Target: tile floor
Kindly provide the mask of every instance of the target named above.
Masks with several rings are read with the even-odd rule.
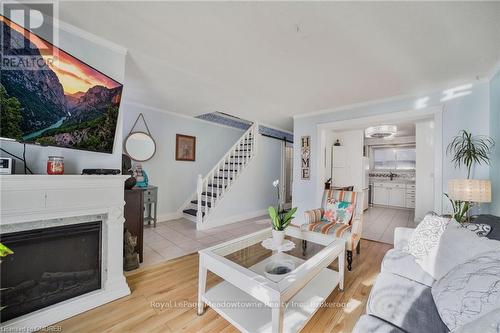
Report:
[[[210,246],[266,228],[270,226],[270,220],[266,215],[259,217],[219,227],[204,231],[197,231],[195,223],[184,218],[158,223],[156,229],[151,225],[145,225],[144,230],[144,247],[143,251],[144,259],[141,268],[189,254]]]
[[[158,223],[156,228],[146,225],[144,229],[144,260],[140,268],[186,255],[207,247],[269,227],[270,220],[266,215],[260,217],[231,224],[204,231],[198,231],[194,222],[183,218],[175,220]],[[393,244],[393,235],[395,227],[414,227],[414,210],[388,208],[384,207],[370,207],[364,214],[363,238],[386,243]]]
[[[364,212],[363,231],[362,239],[363,238],[390,244],[393,244],[394,229],[397,227],[416,227],[414,220],[414,210],[406,209],[400,209],[374,206],[369,208]]]

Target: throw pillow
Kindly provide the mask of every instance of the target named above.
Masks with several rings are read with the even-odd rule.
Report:
[[[334,219],[337,223],[348,224],[349,224],[352,218],[354,211],[354,206],[355,205],[350,202],[344,201],[337,201],[335,205],[334,215]]]
[[[441,318],[448,328],[452,331],[476,320],[494,310],[500,307],[500,251],[489,251],[476,256],[452,269],[448,274],[438,281],[432,287],[432,295]]]
[[[500,250],[500,241],[491,240],[484,237],[480,237],[475,233],[465,228],[453,219],[447,226],[440,238],[437,245],[432,248],[427,255],[416,259],[416,262],[430,275],[437,280],[441,278],[453,268],[458,265],[481,253],[493,250]]]
[[[338,223],[349,224],[352,218],[354,211],[355,205],[350,202],[346,201],[338,201],[332,198],[333,199],[328,199],[326,204],[325,211],[323,217],[325,219],[329,222],[334,222]]]
[[[334,211],[335,213],[336,205],[337,201],[333,199],[328,199],[326,203],[325,210],[323,215],[323,219],[326,219],[327,222],[335,222],[334,215],[335,217]]]
[[[487,224],[481,223],[463,223],[462,225],[469,230],[475,232],[478,236],[483,237],[487,236],[490,232],[491,230],[491,226]]]
[[[439,243],[439,240],[450,220],[450,219],[431,214],[427,214],[421,222],[417,226],[408,242],[408,247],[404,250],[413,255],[416,259],[420,259],[428,255],[432,249]]]
[[[496,333],[500,332],[500,307],[483,316],[477,320],[471,322],[454,330],[453,333],[469,333],[473,332],[488,333]]]

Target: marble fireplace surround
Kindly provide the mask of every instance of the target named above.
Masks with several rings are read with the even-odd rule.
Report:
[[[72,175],[51,176],[45,175],[0,175],[0,210],[0,233],[6,233],[98,221],[102,221],[102,266],[101,289],[55,304],[0,324],[1,330],[12,330],[28,332],[37,330],[127,295],[131,293],[123,274],[123,217],[124,195],[123,188],[124,180],[129,176],[106,176]]]

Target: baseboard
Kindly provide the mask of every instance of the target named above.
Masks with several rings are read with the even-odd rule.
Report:
[[[172,220],[179,219],[183,217],[183,215],[182,211],[178,211],[174,212],[162,214],[159,214],[157,218],[157,222],[163,222]]]
[[[201,225],[198,226],[198,230],[205,230],[220,226],[226,225],[244,220],[253,218],[268,214],[268,209],[263,209],[250,212],[235,215],[225,218],[221,219],[217,219],[211,220],[210,218]]]

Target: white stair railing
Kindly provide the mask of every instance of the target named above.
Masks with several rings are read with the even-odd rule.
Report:
[[[253,124],[228,151],[205,177],[198,175],[197,186],[197,213],[196,218],[197,224],[201,224],[207,218],[209,213],[214,209],[216,204],[224,195],[229,188],[231,184],[235,181],[238,174],[243,168],[257,152],[257,145],[258,125],[255,121]],[[202,204],[203,193],[205,193],[205,203]]]

